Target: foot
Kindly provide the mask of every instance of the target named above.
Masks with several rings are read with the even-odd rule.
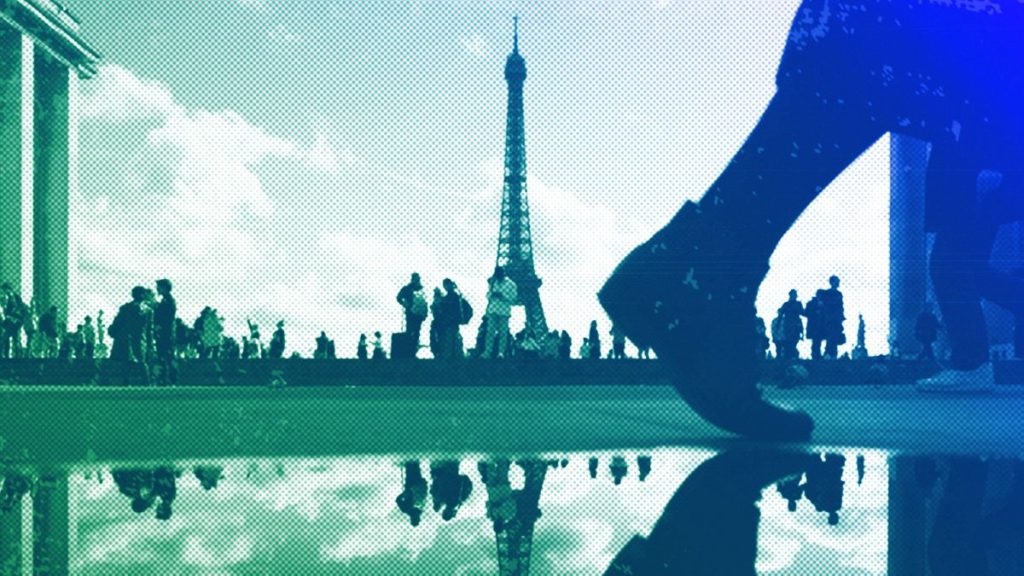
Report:
[[[931,393],[958,392],[991,392],[995,390],[994,368],[992,363],[988,362],[973,370],[968,371],[947,369],[929,378],[918,380],[916,384],[917,391]]]
[[[650,347],[673,369],[674,383],[679,393],[702,418],[730,432],[761,439],[803,441],[809,439],[814,424],[807,414],[788,411],[763,400],[756,385],[757,377],[756,341],[754,300],[759,286],[767,272],[767,264],[753,261],[738,244],[736,235],[714,225],[695,203],[687,203],[676,218],[647,242],[635,249],[621,262],[597,296],[614,324],[641,348]]]

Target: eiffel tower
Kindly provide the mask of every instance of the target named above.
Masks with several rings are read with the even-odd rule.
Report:
[[[546,473],[547,462],[535,459],[516,462],[523,469],[525,477],[524,487],[520,490],[512,490],[509,481],[509,460],[500,460],[483,464],[484,480],[488,495],[487,502],[488,516],[492,521],[496,539],[496,550],[498,558],[499,576],[528,576],[535,523],[541,516],[538,504]]]
[[[503,74],[508,84],[508,99],[503,192],[496,264],[504,267],[507,275],[516,283],[518,290],[518,305],[524,306],[526,313],[526,325],[537,338],[547,334],[547,326],[539,294],[541,279],[537,277],[534,265],[526,179],[527,174],[526,165],[523,101],[523,86],[527,75],[525,61],[518,51],[518,15],[514,19],[514,41],[512,53],[508,56]]]

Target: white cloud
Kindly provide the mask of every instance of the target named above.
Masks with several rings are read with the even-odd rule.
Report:
[[[179,310],[186,319],[201,302],[218,306],[237,325],[246,317],[249,295],[260,290],[254,272],[267,267],[276,240],[265,233],[274,220],[275,206],[260,174],[260,166],[269,161],[280,162],[310,174],[337,175],[337,154],[324,134],[307,146],[268,132],[234,112],[191,109],[177,102],[168,88],[118,65],[105,65],[95,80],[83,84],[83,125],[90,134],[102,133],[101,148],[113,141],[128,152],[123,164],[101,166],[84,156],[82,185],[84,201],[74,207],[73,234],[79,245],[79,268],[84,292],[72,296],[72,305],[81,307],[73,317],[93,312],[98,304],[109,310],[123,300],[132,283],[146,283],[163,276],[180,279]],[[93,182],[109,183],[115,174],[113,190]]]
[[[302,37],[301,35],[288,29],[287,27],[279,23],[270,29],[267,34],[271,40],[287,44],[293,44],[301,41]]]
[[[168,88],[158,81],[140,78],[124,67],[113,65],[104,65],[97,76],[88,82],[82,84],[83,94],[81,101],[81,111],[83,120],[101,118],[107,121],[124,121],[145,118],[155,118],[183,114],[184,110],[176,103]]]
[[[335,176],[338,172],[338,155],[327,139],[325,135],[319,134],[314,143],[306,155],[307,163],[312,167],[320,170],[330,175]],[[342,151],[342,161],[348,163],[352,163],[353,153],[348,150]]]
[[[475,56],[480,57],[486,56],[489,47],[487,41],[479,34],[474,34],[469,37],[462,37],[459,41],[461,45],[466,51]]]
[[[267,330],[279,319],[287,321],[289,349],[310,354],[315,335],[325,328],[342,355],[353,355],[358,334],[401,330],[401,317],[393,296],[414,270],[422,274],[430,289],[446,277],[455,278],[478,312],[463,336],[470,343],[485,306],[484,282],[494,261],[501,193],[502,160],[495,156],[480,167],[487,185],[474,191],[436,187],[367,161],[350,148],[334,146],[325,133],[318,133],[306,144],[271,133],[234,112],[191,109],[177,102],[168,88],[115,65],[104,66],[96,82],[86,84],[84,99],[89,131],[103,130],[127,150],[124,166],[101,167],[117,175],[115,189],[100,189],[90,182],[101,168],[85,157],[84,200],[77,209],[76,237],[80,243],[81,293],[73,297],[79,317],[101,305],[109,311],[124,299],[131,285],[166,276],[176,280],[180,315],[188,321],[207,303],[225,315],[228,333],[241,334],[248,315]],[[610,329],[594,296],[607,274],[639,236],[609,209],[583,195],[528,177],[537,270],[544,282],[540,292],[551,327],[569,330],[577,340],[592,319],[598,319],[603,335]],[[335,212],[342,222],[326,216],[318,207],[333,203],[322,187],[326,178],[346,192],[345,209]],[[445,206],[442,220],[423,218],[425,212]],[[274,173],[260,173],[270,163]]]

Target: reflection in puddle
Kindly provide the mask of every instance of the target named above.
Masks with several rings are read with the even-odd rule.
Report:
[[[310,460],[246,460],[77,466],[66,472],[8,467],[0,494],[3,546],[8,562],[69,567],[74,574],[234,573],[410,574],[744,574],[853,574],[1018,574],[1024,519],[1024,467],[1018,461],[971,458],[898,457],[852,451],[813,454],[773,450],[713,452],[662,449],[635,453],[561,454],[519,459],[467,455],[462,458],[359,457]]]

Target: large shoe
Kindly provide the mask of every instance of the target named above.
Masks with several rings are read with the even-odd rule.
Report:
[[[700,416],[722,429],[753,438],[796,441],[809,440],[814,423],[805,413],[788,411],[763,400],[756,384],[757,379],[755,295],[767,271],[768,264],[747,256],[737,235],[717,225],[693,203],[687,203],[671,223],[623,259],[597,296],[615,326],[641,348],[650,346],[672,369],[676,390]]]
[[[917,391],[929,393],[987,393],[994,392],[996,388],[993,363],[989,362],[972,371],[945,370],[929,378],[918,380],[916,385]]]
[[[803,474],[818,458],[804,453],[759,448],[752,451],[733,451],[720,454],[704,462],[688,476],[668,502],[661,516],[646,537],[634,536],[608,566],[604,576],[638,576],[755,575],[758,533],[761,514],[757,504],[764,488],[784,477]]]

